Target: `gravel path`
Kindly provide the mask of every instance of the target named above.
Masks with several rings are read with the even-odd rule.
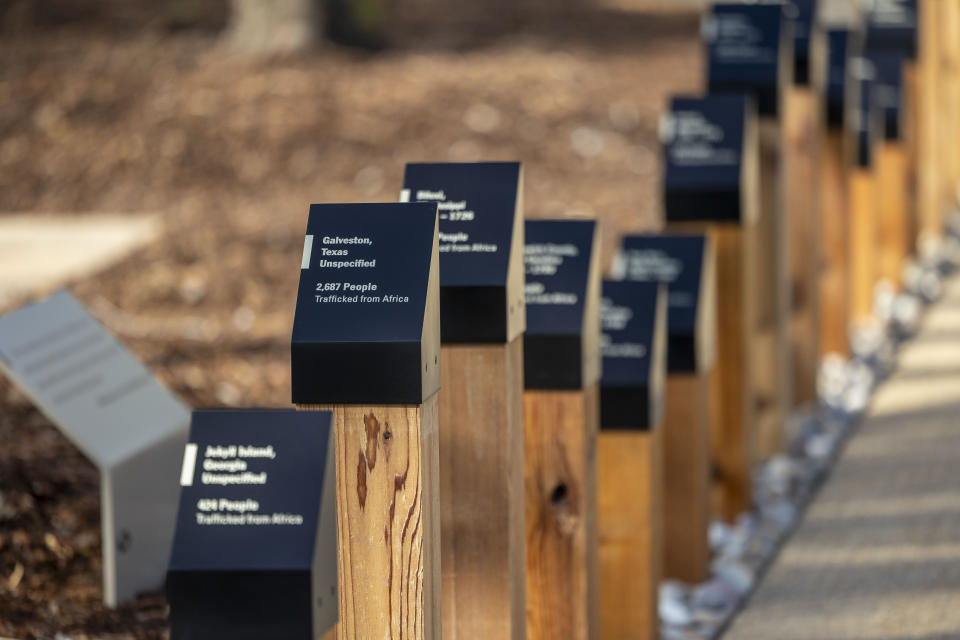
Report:
[[[897,372],[879,389],[871,407],[826,484],[747,607],[724,637],[728,640],[767,639],[790,640],[843,639],[874,640],[960,638],[960,392],[960,279],[948,283],[943,300],[931,308],[917,337],[902,349]]]

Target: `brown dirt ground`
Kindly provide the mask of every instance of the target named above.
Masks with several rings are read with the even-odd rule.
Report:
[[[396,200],[405,162],[419,160],[521,159],[526,163],[525,205],[528,217],[597,216],[602,220],[604,259],[609,259],[619,233],[659,226],[658,117],[670,93],[699,91],[702,76],[696,19],[598,11],[497,32],[444,32],[409,24],[392,52],[371,55],[331,47],[303,57],[256,61],[233,57],[209,34],[142,31],[123,36],[70,27],[0,40],[0,211],[89,212],[158,212],[166,224],[162,239],[113,268],[71,287],[167,384],[193,406],[289,406],[288,345],[308,203]],[[0,637],[42,638],[165,638],[166,602],[158,593],[111,612],[101,605],[97,471],[4,380],[0,385]]]

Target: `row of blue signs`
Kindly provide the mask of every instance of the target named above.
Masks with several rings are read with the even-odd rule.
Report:
[[[307,226],[292,343],[293,400],[299,404],[418,404],[439,386],[439,345],[433,335],[441,332],[443,343],[508,341],[525,330],[527,387],[579,388],[601,374],[582,338],[591,321],[600,321],[602,423],[608,427],[648,429],[657,423],[663,372],[709,368],[710,354],[701,349],[709,244],[699,236],[633,236],[624,240],[618,268],[620,278],[591,291],[597,260],[597,225],[586,221],[522,222],[522,167],[517,163],[408,165],[400,204],[313,205]],[[177,530],[168,576],[171,637],[318,637],[336,620],[335,543],[331,414],[327,412],[195,412],[183,464]],[[775,115],[780,108],[780,86],[793,74],[800,83],[810,81],[815,3],[796,0],[786,5],[718,4],[704,23],[711,92],[730,94],[675,100],[663,127],[666,162],[665,197],[668,219],[708,219],[733,222],[741,220],[745,139],[752,114]],[[852,65],[862,86],[878,87],[887,123],[898,108],[901,60],[916,55],[916,2],[875,0],[865,33],[829,32],[828,104],[839,104],[840,123],[846,116]],[[888,63],[877,51],[892,52],[900,61]],[[259,544],[266,530],[272,534],[269,547]],[[886,124],[886,135],[899,135],[899,127]],[[857,91],[859,97],[874,95],[872,88]]]
[[[872,0],[860,28],[827,29],[823,34],[826,52],[824,69],[815,69],[818,9],[816,0],[790,0],[785,3],[746,4],[724,3],[715,5],[704,19],[702,31],[707,51],[708,88],[710,93],[743,93],[751,97],[760,117],[776,117],[781,109],[784,87],[792,83],[822,85],[825,95],[826,120],[831,127],[848,129],[858,140],[857,162],[863,166],[871,166],[873,145],[879,138],[898,139],[902,136],[903,70],[904,63],[916,58],[918,50],[918,0]]]
[[[497,237],[498,250],[508,255],[520,248],[521,261],[515,267],[494,258],[489,269],[481,260],[464,273],[447,267],[458,262],[461,254],[438,250],[455,227],[439,217],[445,209],[436,202],[312,205],[309,216],[292,339],[293,401],[298,404],[419,404],[439,389],[439,345],[430,342],[430,290],[438,285],[440,327],[451,314],[490,316],[492,312],[475,304],[451,312],[448,307],[463,307],[471,288],[480,289],[479,297],[498,295],[501,301],[508,301],[507,284],[515,269],[524,286],[523,299],[526,388],[579,389],[600,380],[602,352],[603,387],[628,388],[642,394],[648,392],[655,363],[655,301],[660,283],[669,285],[670,370],[693,371],[708,367],[696,346],[704,312],[700,304],[708,246],[703,236],[631,236],[625,240],[623,282],[600,282],[597,222],[590,220],[528,221],[514,234],[517,163],[444,165],[445,176],[458,171],[463,184],[491,193],[512,194],[501,202],[478,206],[451,183],[443,183],[444,202],[466,202],[475,216],[470,234],[474,237]],[[627,424],[606,423],[613,427],[649,428],[648,414],[636,413]],[[505,311],[502,304],[496,319],[502,322]],[[458,291],[456,296],[445,295],[450,287]],[[471,342],[488,342],[483,334]],[[594,340],[583,339],[593,329]]]

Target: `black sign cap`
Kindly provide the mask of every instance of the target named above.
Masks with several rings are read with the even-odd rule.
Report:
[[[616,273],[626,281],[664,283],[668,288],[668,371],[675,373],[698,372],[708,371],[714,364],[716,345],[716,278],[713,248],[707,237],[702,235],[652,234],[627,236],[623,240],[622,251],[617,260]]]
[[[810,85],[811,77],[810,68],[817,16],[818,0],[787,0],[784,12],[786,18],[792,26],[794,41],[794,68],[793,75],[795,84],[802,86]]]
[[[665,169],[663,186],[664,190],[665,216],[668,222],[705,222],[750,224],[756,215],[755,200],[751,194],[757,183],[758,136],[756,118],[752,100],[746,94],[715,94],[704,97],[674,97],[661,124],[661,133]]]
[[[527,324],[524,340],[524,376],[526,389],[583,389],[599,380],[599,313],[600,279],[597,223],[591,220],[532,220],[525,223],[525,247]]]
[[[171,640],[220,640],[249,639],[312,640],[329,630],[337,621],[336,501],[330,412],[229,410],[194,412],[181,472],[181,493],[174,540],[167,578]]]
[[[900,53],[910,59],[916,59],[918,54],[918,26],[919,8],[917,0],[883,0],[870,3],[866,15],[866,50],[872,52],[883,51]]]
[[[406,166],[401,201],[432,202],[439,210],[440,300],[442,343],[505,343],[524,332],[525,320],[523,290],[523,208],[522,203],[523,177],[521,164],[516,162],[487,162],[483,163],[413,163]]]
[[[783,90],[790,82],[793,65],[793,41],[790,24],[784,19],[784,5],[780,3],[750,4],[737,3],[716,3],[703,20],[702,32],[707,48],[707,71],[709,92],[747,92],[755,98],[759,115],[777,117],[781,108]]]
[[[847,72],[852,32],[848,29],[832,29],[827,32],[827,65],[826,82],[827,124],[830,129],[843,129],[844,125],[847,100]]]
[[[858,55],[850,58],[848,65],[848,91],[850,95],[847,112],[847,129],[852,137],[855,151],[854,165],[861,168],[872,168],[876,145],[883,136],[884,114],[874,97],[878,84],[877,70],[873,62],[867,57]]]
[[[880,112],[879,116],[883,122],[882,126],[883,138],[887,140],[900,140],[903,133],[902,119],[904,114],[903,103],[903,92],[904,88],[903,73],[907,59],[901,52],[871,51],[865,55],[872,65],[875,73],[875,79],[873,91],[874,105]]]
[[[310,209],[293,330],[291,355],[293,402],[297,404],[420,404],[439,389],[439,271],[436,203],[381,203],[369,204],[312,205]]]
[[[662,418],[663,394],[666,365],[666,323],[667,307],[665,286],[657,283],[616,281],[604,280],[602,286],[601,311],[601,337],[602,371],[600,399],[601,409],[601,428],[620,430],[649,430],[655,428]]]

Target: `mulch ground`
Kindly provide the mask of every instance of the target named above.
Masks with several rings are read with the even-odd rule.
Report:
[[[405,161],[515,159],[525,161],[525,206],[528,217],[597,216],[602,220],[604,261],[608,263],[621,232],[656,228],[660,221],[658,119],[670,93],[699,91],[702,76],[696,19],[598,12],[528,24],[503,33],[432,31],[425,25],[408,25],[392,51],[375,54],[329,48],[301,57],[255,61],[232,55],[210,34],[143,31],[122,35],[68,27],[0,40],[0,211],[158,213],[166,224],[162,239],[112,268],[71,288],[166,384],[193,406],[289,406],[289,340],[308,203],[396,200]],[[98,472],[17,392],[0,379],[0,636],[19,638],[165,638],[166,604],[162,594],[147,595],[113,612],[101,606]]]

